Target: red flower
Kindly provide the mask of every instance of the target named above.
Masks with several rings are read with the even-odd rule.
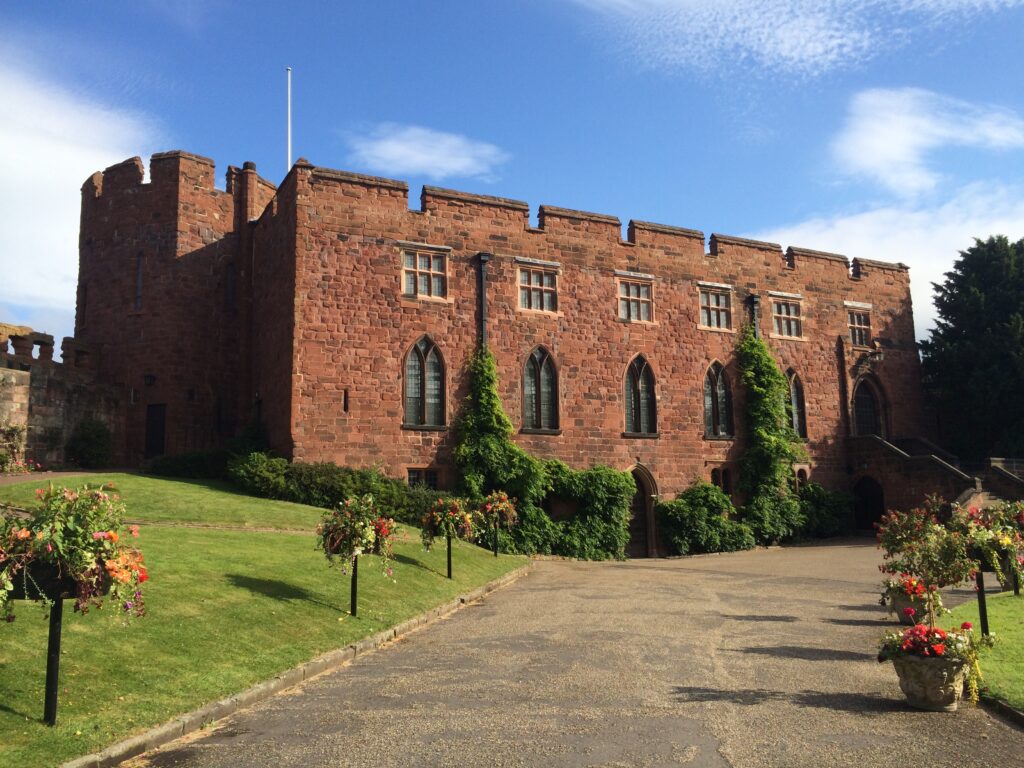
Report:
[[[961,629],[966,630],[971,630],[973,626],[970,622],[966,622],[966,621],[961,624]]]
[[[940,656],[944,654],[945,650],[945,644],[933,644],[932,649],[936,655]]]

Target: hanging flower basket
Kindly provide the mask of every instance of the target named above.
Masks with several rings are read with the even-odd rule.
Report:
[[[13,586],[9,593],[10,600],[29,600],[49,602],[76,597],[78,592],[78,583],[66,570],[62,572],[54,564],[39,562],[31,562],[12,577]],[[110,591],[108,582],[106,591]]]

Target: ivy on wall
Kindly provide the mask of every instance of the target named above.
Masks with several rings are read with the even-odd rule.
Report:
[[[764,341],[756,337],[752,326],[746,325],[739,335],[736,351],[746,398],[743,414],[747,444],[740,462],[741,474],[739,486],[747,500],[742,512],[742,518],[751,528],[758,543],[767,544],[793,536],[802,528],[804,521],[799,502],[792,485],[793,465],[806,456],[794,431],[788,409],[788,383]]]

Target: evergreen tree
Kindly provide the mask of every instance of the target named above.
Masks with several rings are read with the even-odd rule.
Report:
[[[961,457],[976,458],[987,456],[1024,456],[1024,239],[1012,244],[1005,236],[994,236],[962,252],[942,284],[934,284],[938,320],[929,340],[922,343],[925,378],[939,411],[944,441]]]

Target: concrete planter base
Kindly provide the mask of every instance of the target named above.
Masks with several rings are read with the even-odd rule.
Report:
[[[893,664],[899,678],[900,686],[905,695],[910,706],[921,710],[951,712],[956,710],[962,695],[965,671],[964,661],[933,657],[909,656],[900,656],[893,659]]]

